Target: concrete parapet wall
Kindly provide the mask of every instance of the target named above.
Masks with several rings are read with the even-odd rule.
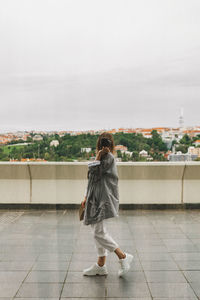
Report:
[[[33,163],[0,162],[0,204],[78,204],[82,201],[87,183],[87,171],[88,169],[87,162],[80,163],[48,162],[43,163],[31,162]],[[200,162],[129,162],[125,163],[117,162],[117,166],[119,177],[119,192],[121,204],[167,204],[200,203]]]

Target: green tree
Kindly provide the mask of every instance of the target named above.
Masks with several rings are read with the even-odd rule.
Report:
[[[122,158],[122,154],[120,150],[115,151],[117,152],[117,156],[118,158]]]
[[[126,156],[125,152],[123,152],[122,157],[122,161],[124,162],[128,161],[127,154]]]
[[[176,147],[176,152],[179,151],[181,151],[183,153],[187,153],[188,149],[188,146],[186,145],[180,145]]]
[[[132,160],[135,161],[139,161],[139,155],[138,151],[133,151],[132,154]]]
[[[183,134],[185,135],[181,138],[183,139],[180,139],[179,143],[181,144],[188,145],[188,146],[192,144],[192,141],[190,137],[186,134]]]
[[[151,133],[152,137],[153,138],[149,139],[149,143],[151,147],[152,148],[156,151],[167,151],[167,147],[165,143],[163,142],[161,137],[156,130],[152,130]]]

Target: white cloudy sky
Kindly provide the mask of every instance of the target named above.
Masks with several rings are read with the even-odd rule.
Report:
[[[177,126],[181,106],[184,110],[185,125],[200,125],[200,0],[194,0],[16,0],[0,0],[0,132],[4,130],[61,129],[69,130],[129,127]]]

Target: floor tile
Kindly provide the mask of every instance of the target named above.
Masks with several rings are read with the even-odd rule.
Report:
[[[198,282],[200,285],[200,271],[183,271],[183,273],[189,282]]]
[[[177,271],[145,271],[145,275],[147,280],[147,282],[157,283],[155,282],[174,283],[182,283],[187,282],[185,278],[182,273],[183,272]]]
[[[17,282],[13,283],[9,282],[4,283],[6,282],[1,282],[0,285],[0,293],[1,297],[14,297],[19,288],[21,283],[15,283]]]
[[[178,270],[178,267],[175,262],[171,261],[142,261],[141,263],[144,270]]]
[[[195,295],[189,283],[169,283],[163,282],[165,283],[149,283],[149,287],[151,291],[152,296],[156,298],[157,297],[162,297],[171,298],[176,297],[180,298],[187,297],[194,297],[195,299]]]
[[[32,269],[33,270],[48,271],[46,270],[53,271],[67,271],[70,263],[69,261],[41,261],[37,261],[34,265]]]
[[[92,298],[100,297],[104,297],[105,295],[106,289],[103,282],[100,284],[99,282],[91,285],[91,283],[65,283],[64,286],[61,297],[66,297],[70,298],[77,297],[94,297]]]
[[[16,296],[16,297],[23,298],[21,297],[34,298],[51,298],[51,297],[55,298],[60,296],[63,284],[57,283],[24,283],[20,288]]]
[[[177,264],[181,270],[193,270],[200,271],[200,261],[194,260],[186,260],[182,261],[177,261]]]
[[[125,282],[122,278],[122,281],[118,283],[111,283],[107,284],[107,297],[116,297],[122,299],[124,296],[124,298],[128,297],[139,298],[150,297],[150,293],[148,287],[146,283],[141,283],[129,282]]]
[[[190,284],[191,286],[198,298],[200,298],[200,286],[199,282],[191,282]]]
[[[8,282],[15,283],[21,283],[25,278],[28,273],[28,271],[0,271],[0,285],[1,287],[1,283],[10,283]]]
[[[31,271],[26,278],[25,282],[30,282],[35,283],[33,282],[46,283],[60,283],[64,282],[65,276],[66,278],[67,271]]]

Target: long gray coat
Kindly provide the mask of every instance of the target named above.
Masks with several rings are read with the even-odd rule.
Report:
[[[88,180],[86,197],[85,210],[83,222],[86,226],[87,225],[101,221],[101,220],[113,217],[118,217],[119,203],[118,177],[117,168],[114,155],[109,151],[102,159],[101,161],[95,161],[88,164]]]

